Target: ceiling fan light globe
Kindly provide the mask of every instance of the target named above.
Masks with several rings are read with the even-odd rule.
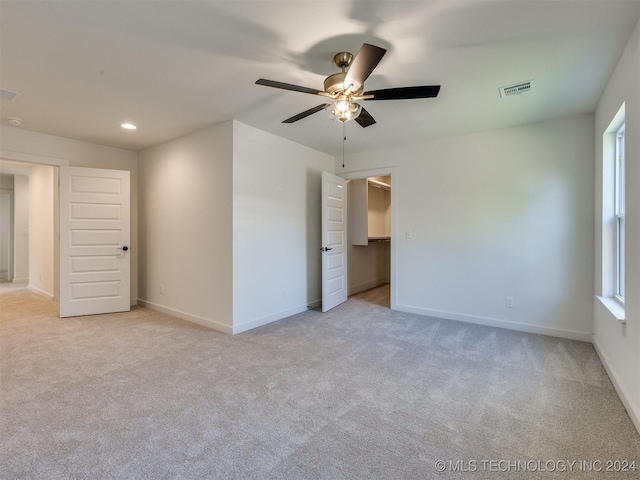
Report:
[[[335,103],[335,109],[342,114],[347,113],[350,109],[350,104],[349,99],[341,97],[339,97],[337,101]]]
[[[360,114],[362,107],[356,102],[338,99],[326,107],[325,110],[328,116],[333,120],[345,122],[355,119]]]
[[[362,109],[361,105],[356,102],[351,102],[350,105],[350,109],[349,113],[350,115],[350,119],[354,119],[360,114]]]

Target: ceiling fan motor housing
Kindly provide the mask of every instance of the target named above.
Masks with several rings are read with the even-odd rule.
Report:
[[[338,73],[331,75],[325,79],[324,84],[324,88],[327,93],[334,93],[345,89],[344,82],[345,78],[347,74],[345,73]]]
[[[341,92],[350,86],[344,84],[347,73],[345,72],[343,73],[338,73],[331,75],[325,79],[324,84],[324,88],[325,92],[332,94]],[[357,96],[361,94],[364,86],[363,85],[357,90],[352,90],[351,93],[352,95]]]

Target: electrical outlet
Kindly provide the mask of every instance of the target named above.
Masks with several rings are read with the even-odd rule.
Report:
[[[411,230],[406,230],[406,239],[413,239],[413,231]]]
[[[505,302],[506,309],[507,308],[514,308],[514,298],[512,297],[506,297]]]
[[[282,295],[282,299],[285,299],[287,295],[286,289],[285,291],[283,288],[281,295]]]
[[[161,286],[159,288],[159,292],[162,296],[164,293],[164,288],[165,287]]]

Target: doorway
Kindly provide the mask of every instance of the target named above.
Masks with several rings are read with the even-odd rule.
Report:
[[[24,153],[0,150],[0,164],[4,173],[5,165],[18,163],[29,164],[29,262],[28,289],[51,300],[59,302],[61,315],[64,306],[65,316],[83,315],[116,311],[129,311],[130,304],[130,172],[126,170],[116,170],[81,167],[69,167],[69,160]],[[77,312],[67,307],[71,305],[88,304],[95,299],[104,306],[86,311]],[[44,257],[36,261],[34,245],[46,242],[46,251]],[[105,308],[106,300],[115,298],[122,299],[116,310]],[[44,205],[40,216],[33,218],[35,204]],[[64,240],[65,250],[61,252],[60,245],[61,232],[65,234]],[[59,193],[60,185],[66,186],[62,198]],[[61,209],[64,213],[64,233],[62,229]],[[65,285],[61,285],[61,275],[64,270]],[[43,224],[47,231],[42,232]],[[88,250],[77,253],[84,248]]]
[[[3,221],[8,220],[9,240],[8,251],[3,241],[3,256],[7,252],[9,266],[6,281],[11,284],[11,289],[25,288],[49,300],[57,300],[57,274],[57,167],[53,165],[30,163],[17,160],[7,160],[3,153],[0,163],[3,186],[10,189],[10,203],[8,212],[3,212]],[[4,285],[5,290],[10,285]]]
[[[348,202],[347,229],[347,242],[348,294],[364,301],[392,309],[396,308],[397,300],[396,266],[397,250],[396,244],[397,190],[395,179],[396,167],[389,167],[348,173],[339,175],[349,181],[347,187]]]
[[[12,249],[11,247],[12,239],[12,204],[11,193],[7,191],[3,188],[0,192],[0,282],[6,282],[14,280],[11,270]]]

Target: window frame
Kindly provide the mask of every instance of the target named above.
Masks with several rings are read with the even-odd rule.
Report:
[[[615,164],[614,185],[615,248],[615,299],[624,306],[625,300],[625,196],[625,123],[623,123],[616,133],[614,166]]]

